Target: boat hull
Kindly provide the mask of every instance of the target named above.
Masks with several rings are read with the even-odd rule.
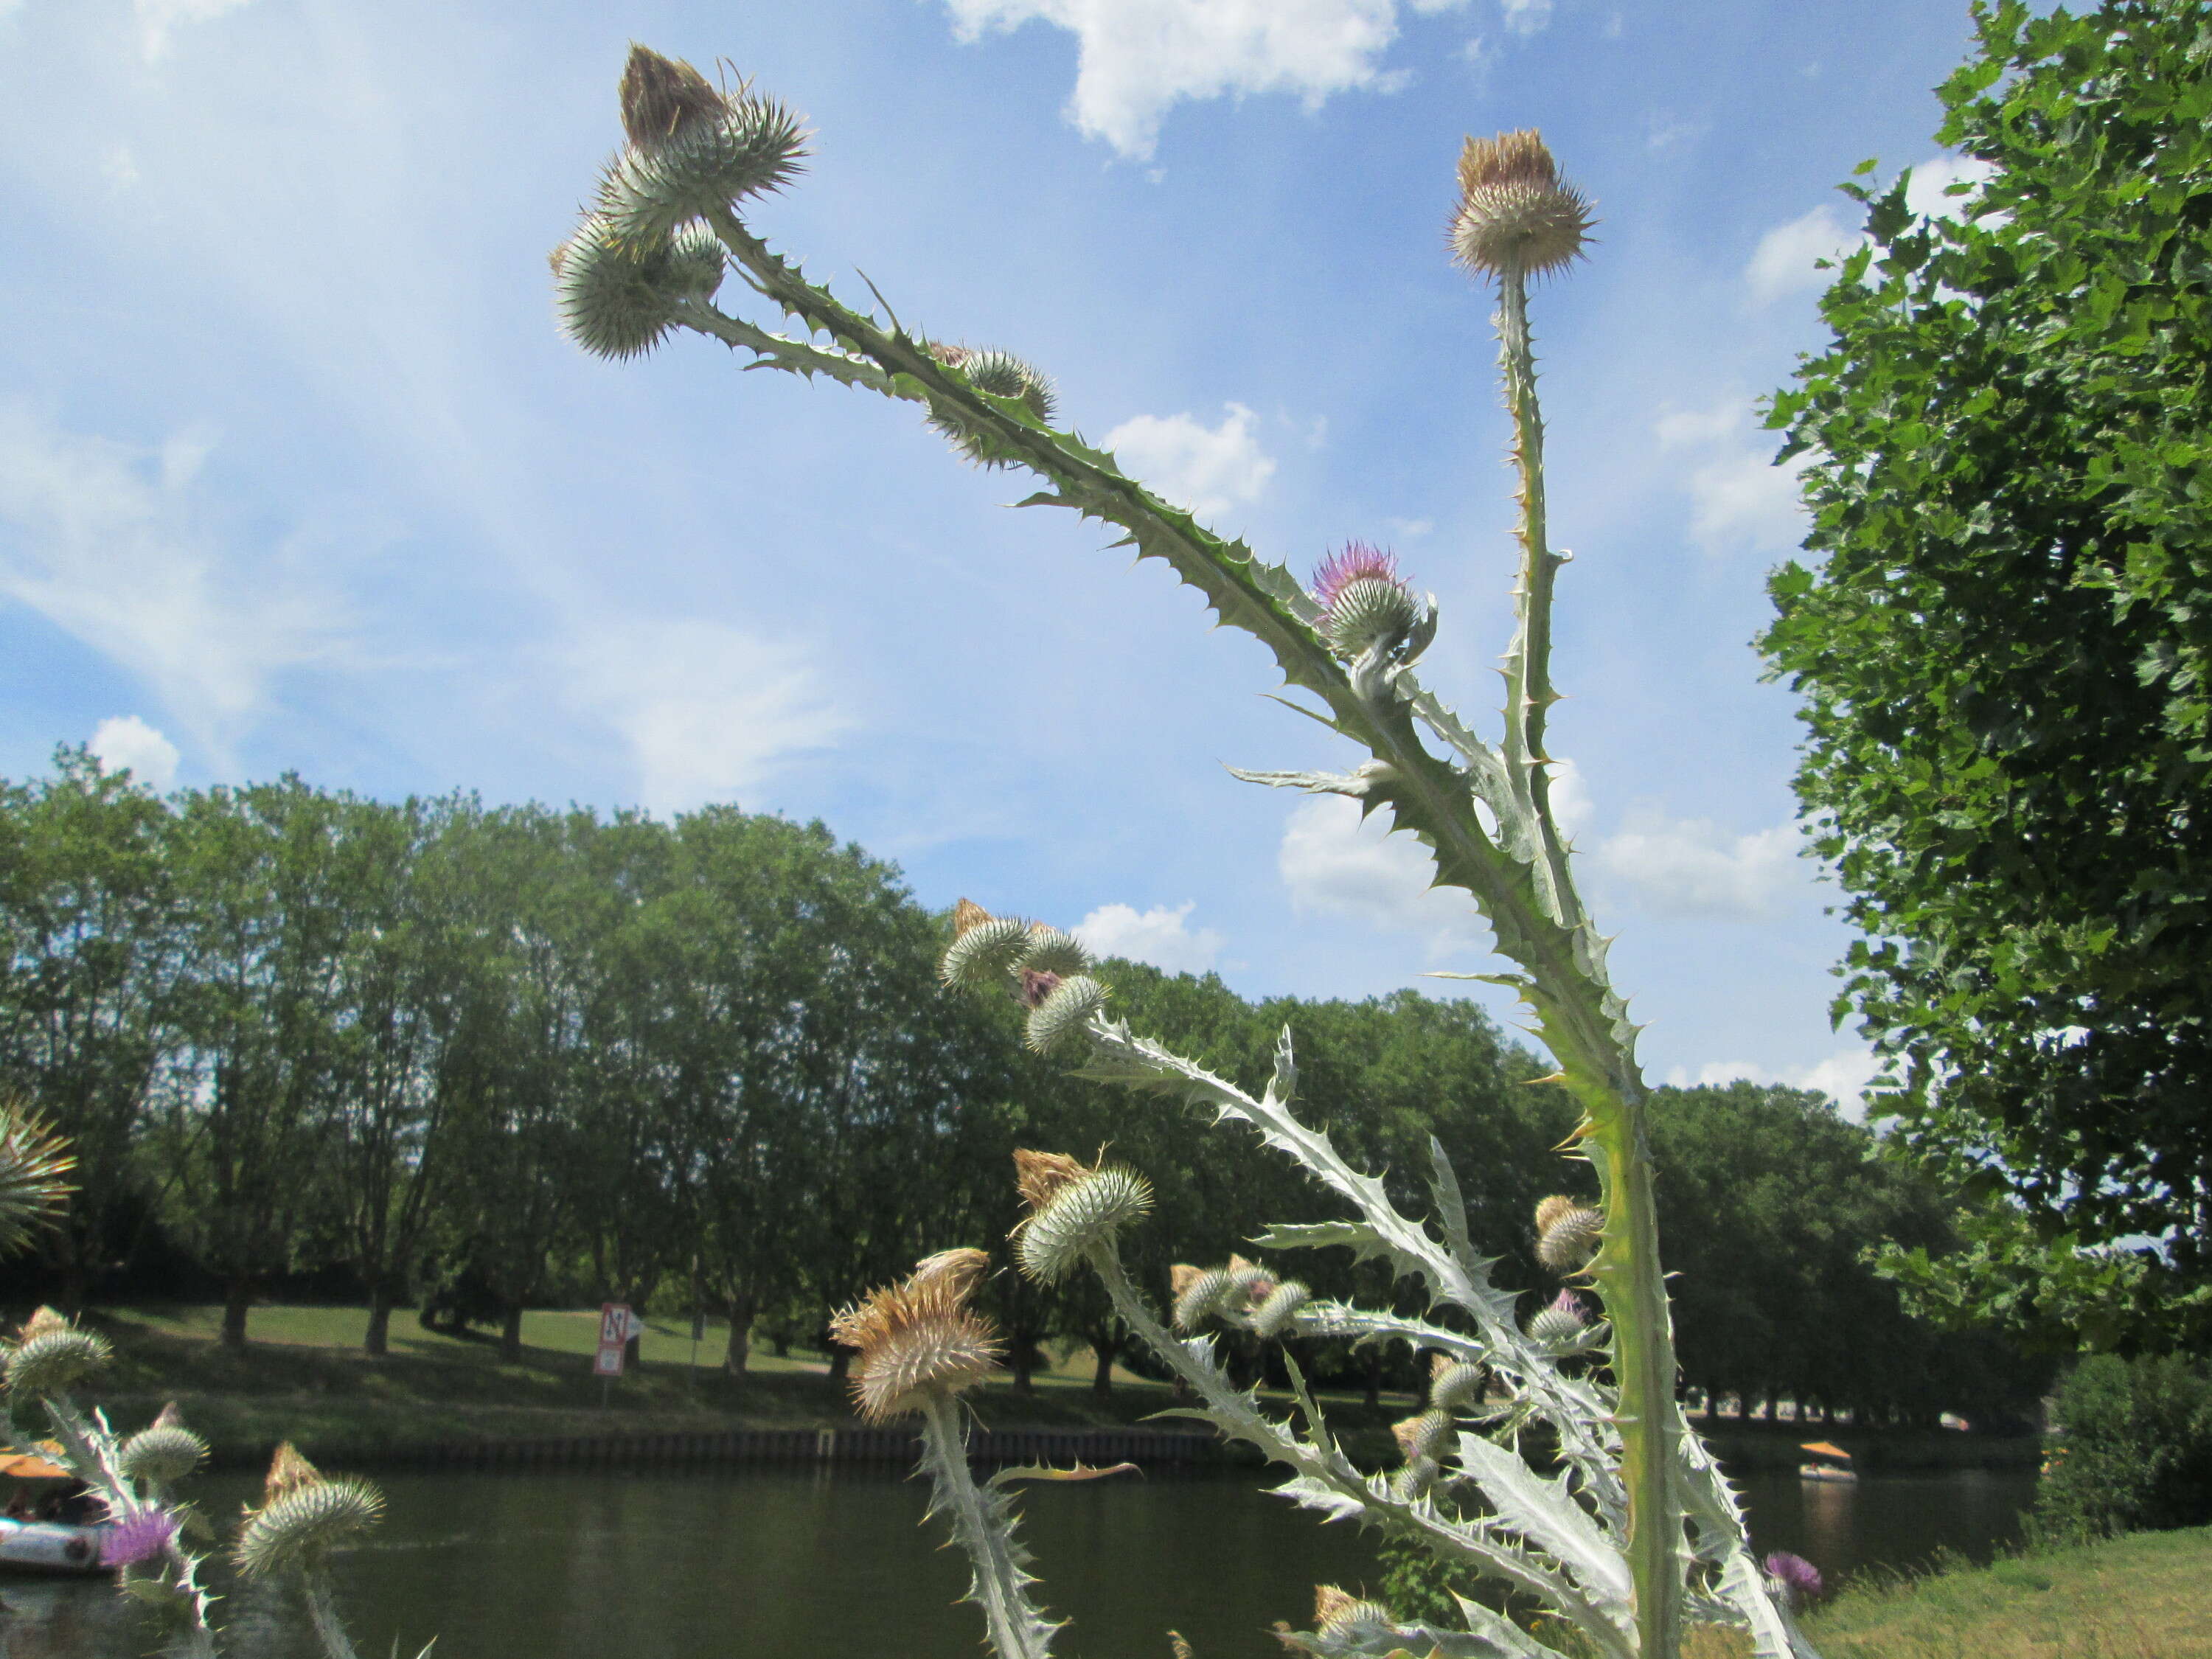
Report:
[[[105,1525],[79,1525],[52,1522],[23,1521],[0,1516],[0,1572],[73,1576],[95,1575],[101,1572],[101,1540],[107,1529]]]

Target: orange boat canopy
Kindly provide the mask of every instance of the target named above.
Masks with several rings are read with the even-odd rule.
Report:
[[[36,1455],[19,1452],[0,1453],[0,1475],[18,1480],[71,1480],[75,1478],[68,1469]]]
[[[1832,1443],[1823,1441],[1801,1443],[1801,1449],[1820,1455],[1831,1457],[1848,1462],[1851,1455],[1849,1452]]]

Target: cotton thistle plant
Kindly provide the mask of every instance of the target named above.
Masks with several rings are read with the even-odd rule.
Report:
[[[1747,1626],[1760,1659],[1809,1654],[1750,1551],[1736,1499],[1680,1413],[1648,1151],[1649,1091],[1635,1054],[1636,1030],[1606,970],[1606,945],[1578,895],[1548,787],[1553,591],[1568,555],[1550,546],[1528,287],[1570,269],[1587,246],[1591,212],[1534,131],[1468,142],[1447,237],[1453,259],[1497,293],[1496,325],[1520,513],[1516,632],[1504,659],[1504,720],[1495,740],[1480,737],[1416,678],[1437,619],[1385,553],[1361,545],[1338,550],[1309,586],[1133,481],[1057,419],[1039,371],[980,374],[972,348],[946,349],[901,321],[878,294],[873,313],[849,307],[771,247],[744,219],[748,199],[790,182],[800,163],[798,125],[743,86],[731,93],[639,46],[623,78],[627,141],[558,265],[562,321],[585,349],[621,359],[689,328],[775,368],[913,403],[971,459],[1030,470],[1043,483],[1022,505],[1059,507],[1117,526],[1139,556],[1162,559],[1228,623],[1259,639],[1315,715],[1364,756],[1349,772],[1241,772],[1253,782],[1350,798],[1429,847],[1438,884],[1464,890],[1490,925],[1507,966],[1492,977],[1521,998],[1581,1115],[1571,1146],[1595,1170],[1597,1196],[1575,1206],[1576,1276],[1603,1312],[1602,1368],[1585,1371],[1526,1333],[1470,1241],[1452,1172],[1435,1158],[1433,1225],[1413,1222],[1294,1112],[1296,1068],[1285,1035],[1271,1078],[1255,1096],[1112,1019],[1109,988],[1086,966],[1026,963],[1031,924],[969,915],[944,964],[948,982],[1011,996],[1024,1008],[1028,1042],[1088,1075],[1168,1091],[1219,1118],[1243,1121],[1357,1212],[1357,1220],[1274,1228],[1263,1248],[1346,1244],[1424,1282],[1435,1316],[1415,1320],[1313,1300],[1294,1310],[1286,1329],[1407,1344],[1486,1376],[1492,1434],[1459,1425],[1437,1444],[1438,1480],[1411,1492],[1352,1468],[1307,1399],[1300,1427],[1273,1420],[1225,1376],[1207,1334],[1179,1336],[1157,1316],[1121,1267],[1115,1237],[1142,1215],[1129,1194],[1047,1226],[1024,1268],[1097,1272],[1121,1317],[1194,1389],[1211,1420],[1290,1469],[1283,1492],[1329,1516],[1357,1516],[1535,1599],[1584,1649],[1613,1659],[1674,1659],[1686,1620]],[[1401,1632],[1414,1652],[1532,1655],[1556,1650],[1479,1604],[1464,1603],[1462,1632]],[[709,262],[690,252],[703,229],[750,294],[798,325],[787,333],[717,305]],[[1500,1438],[1530,1423],[1548,1429],[1559,1474],[1542,1475]],[[1385,1651],[1321,1631],[1302,1639],[1322,1652]],[[664,89],[652,120],[632,119],[632,84]],[[694,123],[762,137],[676,142]]]

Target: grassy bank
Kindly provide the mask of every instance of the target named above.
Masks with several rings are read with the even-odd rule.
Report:
[[[2134,1535],[2091,1546],[2001,1560],[1986,1568],[1964,1568],[1918,1577],[1872,1578],[1856,1583],[1805,1620],[1806,1632],[1828,1659],[2212,1659],[2212,1528]]]
[[[114,1340],[118,1360],[98,1393],[118,1425],[137,1426],[173,1398],[225,1462],[248,1462],[288,1437],[307,1450],[365,1455],[428,1443],[485,1439],[707,1431],[732,1427],[836,1428],[853,1425],[845,1394],[817,1353],[753,1354],[744,1377],[727,1377],[719,1370],[726,1333],[710,1328],[693,1368],[688,1322],[652,1322],[641,1342],[641,1364],[610,1387],[591,1373],[598,1322],[596,1312],[534,1311],[525,1316],[521,1361],[502,1364],[495,1340],[477,1335],[458,1338],[422,1329],[410,1313],[394,1316],[388,1356],[371,1358],[358,1351],[364,1316],[356,1309],[269,1307],[254,1310],[245,1350],[225,1349],[216,1340],[221,1310],[204,1307],[116,1307],[95,1311],[88,1321]],[[1028,1394],[999,1383],[969,1395],[981,1420],[992,1425],[1073,1429],[1133,1425],[1174,1403],[1168,1388],[1117,1370],[1110,1394],[1094,1394],[1088,1352],[1078,1352],[1060,1367],[1037,1373]],[[1388,1398],[1376,1413],[1352,1397],[1330,1399],[1332,1418],[1381,1455],[1389,1446],[1388,1423],[1406,1412],[1405,1401]]]

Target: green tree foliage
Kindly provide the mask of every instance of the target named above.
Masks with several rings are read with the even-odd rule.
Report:
[[[2056,1397],[2057,1432],[2038,1491],[2032,1530],[2050,1542],[2071,1542],[2133,1530],[2197,1526],[2212,1520],[2212,1370],[2182,1356],[2143,1356],[2129,1362],[2113,1355],[2091,1355],[2070,1372]]]
[[[2196,0],[2115,0],[2082,15],[1978,4],[1978,54],[1940,89],[1948,113],[1938,136],[1995,170],[1943,218],[1916,218],[1902,189],[1846,188],[1868,205],[1869,244],[1846,258],[1822,306],[1835,339],[1776,400],[1771,422],[1804,456],[1815,565],[1788,564],[1771,580],[1778,615],[1761,647],[1806,698],[1800,800],[1864,935],[1846,957],[1838,1016],[1856,1012],[1891,1067],[1880,1109],[1899,1118],[1898,1139],[1958,1185],[2020,1205],[2044,1239],[2157,1239],[2175,1291],[2212,1277],[2212,27]]]

